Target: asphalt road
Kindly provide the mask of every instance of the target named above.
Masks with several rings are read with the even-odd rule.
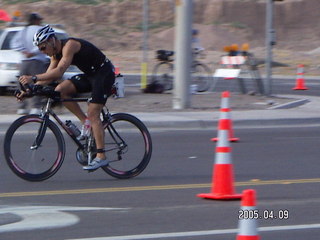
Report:
[[[56,175],[47,181],[39,183],[32,183],[21,180],[11,173],[2,157],[0,161],[0,240],[23,239],[122,239],[191,239],[196,240],[223,239],[227,240],[235,239],[238,231],[240,201],[223,201],[205,200],[195,196],[199,193],[211,192],[211,179],[215,156],[215,144],[209,140],[217,135],[216,131],[200,129],[189,131],[175,131],[163,129],[151,130],[154,144],[153,157],[147,169],[138,177],[128,180],[115,180],[101,171],[89,174],[84,172],[74,158],[75,146],[67,140],[67,153],[64,165]],[[292,126],[289,127],[253,127],[235,129],[235,135],[240,138],[240,142],[232,144],[232,161],[234,166],[235,184],[236,192],[240,193],[245,189],[254,189],[257,194],[257,207],[260,212],[271,212],[278,216],[284,210],[288,211],[289,219],[258,219],[260,239],[283,239],[298,240],[317,239],[320,233],[320,221],[319,208],[320,200],[319,183],[320,127]]]

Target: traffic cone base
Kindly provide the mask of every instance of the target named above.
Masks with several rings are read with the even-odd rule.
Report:
[[[239,138],[232,137],[230,138],[229,139],[230,142],[235,142],[239,141]],[[218,140],[217,136],[216,138],[211,138],[211,141],[215,142],[219,141]]]
[[[228,129],[228,140],[231,142],[235,142],[239,141],[239,138],[234,137],[233,129],[232,124],[232,120],[230,119],[220,119],[219,122],[218,129],[221,129],[221,125],[224,124],[226,125],[226,129]],[[217,137],[214,138],[211,138],[211,141],[216,142],[220,139]]]
[[[258,236],[237,236],[237,239],[235,240],[258,240],[261,238]]]
[[[196,195],[201,198],[207,199],[220,200],[230,200],[241,199],[242,197],[242,195],[240,194],[226,195],[222,195],[211,193],[203,193]]]
[[[196,195],[199,197],[208,199],[223,200],[241,199],[242,198],[242,194],[240,194],[234,193],[233,178],[233,168],[231,164],[215,164],[214,171],[213,169],[212,182],[214,183],[212,186],[211,193],[203,193]]]
[[[228,140],[231,142],[235,142],[239,141],[239,138],[234,137],[233,129],[232,124],[232,120],[229,118],[223,118],[219,120],[218,129],[218,130],[222,128],[222,124],[223,125],[226,125],[223,128],[228,129],[229,133],[228,136]],[[217,137],[213,138],[210,140],[216,142],[220,139]]]
[[[304,84],[304,79],[300,78],[296,80],[296,86],[292,89],[295,90],[308,90],[307,86],[306,88]]]

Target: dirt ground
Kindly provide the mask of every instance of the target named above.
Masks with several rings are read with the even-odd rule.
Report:
[[[84,5],[62,0],[53,1],[45,0],[31,3],[19,4],[3,4],[0,0],[1,7],[10,13],[19,10],[24,14],[36,11],[42,15],[45,23],[56,23],[63,24],[70,35],[87,39],[93,42],[107,54],[115,64],[119,66],[123,72],[140,72],[143,56],[142,9],[142,0],[121,0],[101,1],[100,5]],[[265,43],[265,21],[266,1],[247,0],[243,1],[227,0],[194,0],[193,28],[199,29],[201,43],[206,50],[206,57],[202,60],[209,65],[213,72],[216,68],[221,56],[226,53],[222,50],[225,45],[238,44],[240,49],[243,43],[250,43],[250,52],[263,62],[266,56]],[[286,0],[282,2],[276,2],[274,6],[274,25],[277,43],[273,50],[273,60],[285,66],[273,68],[273,74],[284,74],[295,75],[299,64],[305,64],[305,75],[319,75],[320,57],[320,27],[318,23],[319,16],[318,11],[320,4],[319,0]],[[150,73],[156,61],[154,58],[156,49],[174,50],[175,22],[175,0],[149,0],[148,61],[148,69]],[[260,65],[262,75],[264,72],[264,64]]]

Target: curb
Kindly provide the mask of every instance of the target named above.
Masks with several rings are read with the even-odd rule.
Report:
[[[149,116],[137,114],[131,113],[144,122],[145,125],[150,129],[170,129],[174,130],[189,129],[217,129],[218,124],[219,120],[217,116],[210,119],[186,119],[186,116],[168,120],[164,119],[159,119],[159,115]],[[320,117],[283,117],[275,118],[271,116],[265,116],[265,118],[254,118],[250,119],[238,118],[232,118],[233,122],[233,128],[258,127],[287,126],[300,125],[320,125]],[[12,115],[1,115],[0,127],[2,127],[2,131],[6,131],[7,127],[20,116]],[[73,121],[76,125],[81,125],[76,117],[69,115],[60,116],[62,121],[69,120]],[[261,113],[257,113],[258,116]]]
[[[253,126],[251,125],[260,126],[306,124],[320,124],[320,98],[312,96],[303,96],[303,98],[294,100],[290,102],[276,106],[272,106],[267,109],[261,110],[239,110],[231,112],[233,122],[235,127]],[[160,128],[177,129],[198,128],[205,129],[216,128],[220,116],[220,112],[215,110],[210,111],[200,111],[196,112],[188,111],[147,112],[128,112],[140,119],[150,128]],[[0,122],[1,126],[10,124],[21,116],[16,114],[0,114]],[[62,121],[71,120],[78,125],[80,125],[79,120],[73,115],[68,113],[66,114],[58,114]],[[289,95],[285,97],[291,97]]]
[[[301,100],[297,100],[287,103],[272,107],[266,109],[272,110],[275,109],[288,109],[297,107],[305,104],[311,102],[309,99],[299,99]]]

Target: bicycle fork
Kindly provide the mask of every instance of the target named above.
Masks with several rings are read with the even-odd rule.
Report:
[[[32,150],[38,149],[40,146],[44,138],[48,126],[49,116],[49,110],[51,106],[53,100],[49,99],[48,100],[45,107],[42,110],[40,117],[42,120],[41,124],[40,126],[35,140],[30,148]]]
[[[39,148],[44,138],[48,124],[48,115],[44,114],[42,118],[42,122],[38,131],[38,133],[35,140],[30,148],[32,150],[38,149],[38,146]]]

